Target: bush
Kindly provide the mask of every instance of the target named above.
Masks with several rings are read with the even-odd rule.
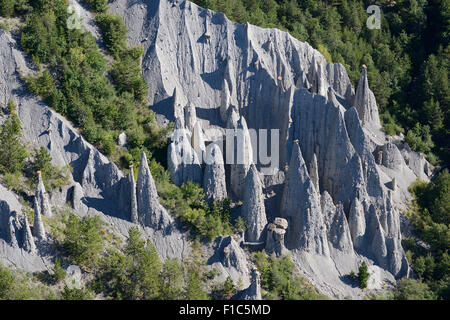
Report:
[[[104,247],[103,237],[101,233],[102,231],[102,222],[98,216],[92,217],[85,217],[81,219],[77,215],[72,214],[69,219],[64,232],[64,239],[62,243],[62,247],[70,261],[83,267],[91,269],[97,265],[99,259],[99,255],[102,251]]]
[[[413,195],[413,200],[409,207],[408,213],[416,235],[425,242],[426,245],[419,245],[415,238],[404,239],[403,244],[409,253],[409,261],[420,279],[440,299],[446,299],[450,298],[450,278],[449,274],[450,270],[450,256],[449,252],[450,244],[450,174],[448,169],[444,169],[435,179],[428,183],[418,180],[410,186],[409,190]]]
[[[273,256],[268,257],[264,252],[257,252],[254,256],[254,261],[261,274],[261,287],[268,292],[264,296],[265,299],[274,300],[274,299],[293,300],[308,300],[327,299],[327,297],[319,294],[312,285],[307,283],[306,280],[301,277],[289,256],[286,256],[282,258],[277,258]]]
[[[63,269],[61,265],[61,261],[57,258],[55,258],[54,267],[54,282],[57,283],[65,279],[67,274],[65,270]]]
[[[10,116],[0,127],[0,173],[14,173],[22,171],[25,165],[25,161],[28,156],[28,153],[26,149],[20,141],[21,129],[20,121],[15,113],[15,106],[10,99],[8,103],[8,108],[10,111]]]
[[[161,284],[161,294],[160,298],[164,300],[178,300],[183,298],[183,289],[184,285],[183,272],[181,264],[175,259],[169,259],[163,264],[162,270],[160,274]]]
[[[108,50],[112,52],[115,56],[119,54],[126,49],[126,35],[127,31],[122,19],[119,15],[102,14],[103,13],[96,16],[96,21],[102,31],[103,39]]]
[[[147,85],[141,73],[140,58],[143,53],[143,47],[140,46],[126,50],[122,49],[117,62],[113,66],[111,72],[111,76],[119,93],[127,92],[132,94],[138,102],[144,102],[148,93]]]
[[[108,2],[107,0],[84,0],[82,1],[88,4],[91,9],[97,12],[99,12],[101,13],[106,11]]]
[[[147,243],[140,239],[140,232],[135,228],[129,229],[129,236],[123,253],[114,249],[109,250],[100,263],[100,267],[94,282],[94,287],[97,292],[101,292],[107,296],[117,299],[157,299],[160,294],[160,284],[159,273],[161,269],[161,262],[154,246],[149,242]]]
[[[10,26],[8,22],[9,21],[3,21],[5,22],[0,22],[0,29],[4,30],[5,32],[9,32],[10,30]]]
[[[69,181],[71,167],[67,166],[60,168],[52,165],[52,159],[49,153],[45,147],[41,147],[39,150],[35,150],[33,155],[34,159],[31,163],[31,176],[35,182],[37,178],[37,170],[41,171],[42,178],[45,185],[47,191],[60,188],[68,183]]]
[[[435,299],[433,292],[429,290],[428,286],[419,280],[410,279],[406,278],[403,278],[398,281],[395,289],[394,290],[394,300],[431,300]]]
[[[370,277],[370,273],[368,272],[368,268],[365,262],[363,262],[359,268],[358,277],[359,285],[361,289],[363,289],[367,288],[368,281]]]
[[[56,297],[54,293],[47,288],[36,282],[26,274],[22,272],[10,270],[4,267],[0,263],[0,300],[26,300],[49,299],[55,299]]]
[[[70,288],[66,286],[65,286],[63,291],[61,295],[63,300],[93,300],[94,298],[90,290],[85,288],[80,289],[78,288]]]
[[[405,140],[411,148],[415,151],[420,152],[426,155],[429,153],[434,146],[434,144],[431,138],[430,128],[427,124],[423,126],[418,123],[417,122],[413,129],[409,130],[406,135]]]

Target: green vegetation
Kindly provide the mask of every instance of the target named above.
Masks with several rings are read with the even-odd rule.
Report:
[[[428,286],[419,280],[404,278],[397,282],[397,285],[393,292],[393,299],[398,300],[432,300],[436,298],[433,292],[429,290]]]
[[[85,137],[123,168],[138,164],[141,151],[146,151],[162,204],[191,231],[194,239],[214,239],[217,235],[245,231],[245,223],[241,218],[231,222],[231,204],[228,199],[207,205],[200,187],[190,182],[179,188],[171,183],[169,173],[163,166],[168,134],[173,127],[159,128],[153,113],[146,104],[147,87],[140,68],[143,47],[129,48],[126,43],[126,29],[121,18],[106,13],[107,0],[83,0],[94,12],[110,57],[104,57],[91,33],[67,27],[67,2],[63,0],[0,0],[0,16],[24,18],[20,38],[22,47],[39,67],[39,74],[26,78],[29,89],[39,95],[51,106],[78,126]],[[376,96],[384,129],[388,134],[405,133],[405,139],[412,149],[424,153],[434,164],[449,161],[449,87],[448,76],[450,52],[449,40],[450,0],[435,1],[418,0],[379,1],[382,10],[382,30],[369,30],[365,25],[369,1],[283,0],[195,0],[202,6],[226,13],[229,18],[242,23],[246,21],[265,27],[278,27],[318,49],[328,61],[342,63],[347,69],[352,83],[356,86],[362,64],[366,64],[371,88]],[[63,261],[55,261],[54,282],[61,282],[64,277],[63,262],[78,263],[96,278],[90,285],[95,292],[117,299],[203,299],[207,297],[204,287],[206,277],[200,257],[195,255],[182,264],[175,260],[160,261],[153,245],[141,240],[138,232],[132,230],[124,248],[116,248],[108,237],[99,219],[88,217],[81,219],[71,213],[46,222],[59,243]],[[450,295],[449,219],[450,205],[449,195],[450,175],[445,170],[430,184],[419,182],[410,187],[415,197],[409,213],[417,234],[424,242],[411,238],[404,241],[408,258],[419,280],[402,279],[392,294],[394,299],[448,299]],[[44,148],[30,152],[20,143],[21,130],[14,103],[9,101],[6,110],[7,116],[0,128],[0,172],[3,181],[16,191],[31,191],[36,179],[36,170],[40,168],[48,191],[59,188],[67,182],[68,169],[51,166],[51,157]],[[267,299],[310,299],[323,298],[295,272],[295,267],[288,257],[279,259],[258,252],[254,259],[262,275],[262,285]],[[0,298],[10,299],[55,298],[27,275],[13,273],[0,266]],[[66,287],[58,294],[65,299],[92,299],[93,294],[90,288],[76,289]],[[230,278],[213,290],[212,296],[227,300],[236,292],[236,286]],[[129,140],[127,148],[116,147],[115,139],[124,130]],[[367,284],[367,271],[361,266],[358,277],[362,288]],[[0,28],[9,29],[4,22]]]
[[[204,288],[204,265],[194,250],[193,256],[182,264],[177,259],[169,259],[162,263],[159,258],[155,248],[151,242],[142,240],[138,229],[133,228],[129,229],[129,237],[123,251],[112,249],[102,258],[92,286],[95,291],[109,297],[117,299],[204,299],[208,297]]]
[[[233,281],[230,277],[226,277],[228,278],[222,283],[216,284],[212,289],[212,291],[211,296],[213,300],[230,300],[236,293],[236,287]]]
[[[98,12],[105,12],[107,8],[107,6],[108,0],[83,0],[93,11]]]
[[[99,217],[90,217],[88,216],[81,219],[72,213],[69,218],[64,231],[64,239],[62,243],[62,248],[70,261],[86,268],[91,269],[95,267],[98,261],[98,257],[104,246],[104,238],[102,234],[102,222]]]
[[[23,144],[21,140],[21,125],[18,117],[16,113],[16,105],[9,99],[6,108],[8,114],[5,121],[0,126],[0,174],[3,174],[2,179],[10,189],[13,189],[18,192],[24,192],[34,190],[37,180],[37,170],[41,170],[46,189],[51,193],[53,189],[60,188],[68,183],[70,168],[69,166],[61,168],[51,165],[52,158],[46,149],[42,147],[34,152],[30,159],[28,150]]]
[[[180,188],[171,183],[169,174],[152,156],[154,151],[157,155],[164,154],[168,136],[173,126],[159,128],[154,114],[145,105],[147,86],[141,72],[140,61],[143,51],[142,47],[128,48],[126,42],[126,29],[121,17],[105,13],[101,8],[103,1],[86,1],[86,3],[100,13],[96,15],[96,20],[101,30],[106,47],[113,58],[111,66],[100,52],[95,40],[90,33],[82,30],[67,28],[66,23],[68,15],[65,1],[61,0],[30,1],[30,8],[20,13],[25,15],[25,22],[21,32],[21,44],[25,51],[29,53],[42,70],[37,77],[26,77],[30,90],[42,96],[46,102],[79,126],[84,136],[125,169],[131,164],[137,165],[142,151],[147,152],[151,169],[156,181],[162,202],[173,215],[192,228],[194,237],[205,237],[211,240],[220,234],[231,234],[230,204],[229,199],[209,207],[203,199],[204,196],[200,187],[190,183]],[[56,168],[51,165],[51,158],[45,148],[34,151],[33,160],[28,176],[35,178],[37,169],[41,170],[48,191],[66,184],[69,168]],[[128,138],[128,149],[116,147],[115,141],[120,131],[125,131]],[[20,187],[21,177],[8,174],[7,179],[11,187]],[[24,158],[15,157],[19,160],[16,167],[23,169]],[[9,143],[21,148],[18,138]],[[108,81],[107,74],[111,76],[112,82]],[[159,160],[164,162],[165,154]]]
[[[448,139],[450,124],[449,110],[450,90],[448,75],[450,62],[449,32],[450,28],[450,0],[435,1],[425,0],[376,1],[381,9],[381,30],[371,30],[366,27],[366,20],[370,16],[365,10],[374,1],[332,0],[193,0],[200,6],[224,13],[232,20],[242,23],[248,21],[253,24],[264,27],[275,27],[286,31],[299,40],[306,41],[323,54],[327,61],[344,64],[352,82],[355,86],[360,76],[362,63],[367,65],[370,86],[376,97],[385,131],[390,134],[406,132],[408,141],[413,149],[422,152],[434,162],[450,160],[450,139]]]
[[[61,298],[64,300],[93,300],[94,298],[92,292],[88,289],[84,288],[80,289],[76,288],[70,288],[66,286],[65,286],[63,291],[61,294]]]
[[[370,275],[368,271],[368,268],[365,262],[363,262],[359,268],[359,273],[358,271],[357,280],[358,278],[360,288],[363,289],[367,288],[368,281],[370,277]]]
[[[52,300],[56,298],[55,293],[47,287],[35,281],[27,274],[16,271],[9,270],[0,264],[0,300],[34,300],[43,299]]]
[[[71,167],[68,165],[62,168],[56,167],[51,164],[52,159],[49,153],[46,148],[42,147],[40,149],[34,151],[34,160],[30,162],[31,170],[30,175],[33,181],[37,181],[37,171],[40,170],[45,187],[47,191],[51,192],[51,190],[60,188],[68,183],[70,174]]]
[[[266,292],[262,294],[264,299],[272,300],[276,299],[291,300],[310,300],[327,299],[327,297],[318,293],[314,287],[310,284],[299,274],[289,256],[286,256],[282,258],[277,258],[274,256],[268,256],[263,252],[255,252],[254,257],[255,263],[261,274],[261,286]]]
[[[9,117],[0,127],[0,173],[9,173],[11,174],[19,172],[23,170],[25,166],[25,161],[28,156],[28,153],[25,147],[20,143],[21,129],[21,125],[15,110],[15,104],[9,99],[7,106]]]
[[[417,275],[423,284],[417,284],[417,287],[426,285],[439,299],[450,299],[450,257],[449,253],[450,243],[450,174],[448,169],[444,169],[433,181],[427,184],[419,180],[409,188],[414,196],[414,198],[407,213],[408,214],[417,234],[422,241],[412,238],[405,239],[403,243],[408,259]],[[408,283],[409,287],[414,284]]]
[[[140,232],[136,229],[132,227],[129,231],[129,236],[123,253],[116,249],[112,249],[101,259],[99,269],[94,284],[95,290],[116,299],[155,299],[159,296],[160,292],[158,273],[161,268],[162,264],[154,246],[149,242],[147,243],[140,239]]]
[[[25,22],[21,30],[21,47],[31,55],[35,63],[40,66],[41,72],[35,77],[30,76],[26,77],[29,89],[39,95],[58,112],[67,117],[79,127],[88,141],[96,145],[102,152],[113,157],[120,154],[120,164],[126,167],[133,162],[138,162],[140,151],[145,150],[150,156],[152,150],[163,147],[167,142],[167,137],[171,127],[158,129],[154,115],[145,104],[147,87],[140,70],[140,60],[142,53],[142,47],[128,48],[125,41],[126,31],[121,18],[102,13],[97,14],[97,21],[102,30],[106,44],[114,58],[111,64],[101,53],[93,36],[82,29],[69,29],[66,22],[69,16],[66,2],[62,0],[20,1],[29,4],[20,10],[8,11],[7,15],[19,14],[24,16]],[[129,138],[129,150],[124,152],[116,147],[115,140],[121,131],[126,131]],[[103,12],[106,7],[106,1],[85,1],[98,12]],[[111,76],[112,82],[108,79],[107,74]],[[7,5],[2,2],[1,8]]]
[[[232,234],[233,230],[242,229],[242,224],[237,227],[233,227],[231,219],[231,200],[227,198],[221,201],[215,201],[210,207],[204,199],[203,189],[198,185],[190,181],[184,184],[179,188],[172,184],[168,174],[162,175],[157,173],[154,176],[157,181],[158,192],[161,197],[161,203],[177,218],[192,231],[193,238],[206,238],[212,240],[220,235]],[[243,223],[237,219],[233,224],[239,223]]]
[[[0,22],[0,29],[5,30],[3,31],[9,32],[10,30],[10,26],[8,22],[8,21],[5,20],[5,21]]]

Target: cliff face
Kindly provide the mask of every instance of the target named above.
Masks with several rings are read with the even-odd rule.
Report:
[[[401,245],[400,212],[408,196],[407,186],[418,177],[426,180],[430,174],[428,162],[399,139],[387,137],[381,132],[376,101],[371,92],[364,67],[357,88],[353,87],[342,64],[329,64],[318,51],[281,31],[230,22],[223,14],[203,9],[187,1],[171,0],[118,0],[110,2],[110,12],[122,15],[127,26],[129,45],[144,45],[142,69],[149,86],[148,99],[160,122],[175,121],[177,130],[168,151],[168,166],[176,185],[191,180],[202,184],[209,201],[229,196],[245,202],[240,211],[248,226],[243,242],[262,243],[270,236],[271,250],[283,255],[289,250],[298,269],[324,293],[336,298],[361,296],[360,290],[349,285],[345,275],[356,270],[362,261],[366,261],[373,276],[370,285],[374,288],[408,274],[409,268]],[[25,142],[31,146],[47,148],[56,166],[72,166],[71,184],[47,198],[42,184],[36,194],[36,211],[55,213],[55,208],[71,203],[78,215],[99,215],[122,236],[127,237],[129,227],[139,226],[144,235],[153,242],[162,258],[172,257],[183,258],[190,253],[188,240],[161,204],[144,154],[137,181],[123,172],[83,138],[71,124],[26,90],[18,74],[30,72],[24,57],[11,35],[0,30],[0,76],[0,104],[5,105],[10,97],[17,105]],[[46,270],[45,241],[34,229],[32,234],[17,198],[0,185],[0,259],[29,270]],[[240,277],[253,293],[247,295],[259,297],[258,285],[246,253],[232,237],[218,238],[207,250],[210,255],[209,264],[222,272],[223,281],[229,274],[236,282]],[[278,129],[278,148],[269,150],[280,155],[278,165],[271,175],[260,175],[264,168],[251,143],[251,129]],[[230,165],[224,161],[230,152],[215,145],[226,129],[239,129],[241,134],[233,151],[243,151],[240,163]],[[286,221],[280,229],[274,221]]]
[[[279,171],[265,177],[266,185],[262,187],[267,206],[255,205],[258,190],[242,190],[252,162],[259,171],[264,167],[255,156],[254,149],[246,147],[243,142],[236,148],[247,149],[243,164],[226,164],[228,194],[245,202],[243,208],[246,218],[253,209],[252,221],[263,221],[260,217],[264,210],[268,221],[280,215],[290,222],[284,240],[300,270],[325,293],[339,297],[359,294],[343,282],[346,274],[356,269],[363,259],[370,262],[373,273],[378,275],[378,286],[383,278],[391,280],[407,275],[409,269],[401,243],[400,217],[399,208],[404,208],[408,197],[407,187],[418,177],[428,179],[428,166],[422,156],[408,150],[400,140],[385,136],[381,129],[375,97],[370,89],[365,66],[363,66],[360,81],[354,89],[342,64],[329,64],[318,51],[279,30],[258,28],[249,24],[238,24],[231,22],[222,14],[203,9],[187,1],[137,1],[117,0],[110,3],[110,12],[121,15],[130,31],[128,38],[129,45],[144,45],[143,72],[149,83],[149,100],[161,123],[177,120],[181,127],[194,134],[181,110],[196,109],[196,120],[201,124],[206,144],[217,141],[209,132],[225,132],[225,128],[238,128],[239,123],[244,123],[244,141],[249,129],[279,129]],[[377,156],[381,149],[383,160],[379,162]],[[251,236],[247,241],[254,241],[255,237]],[[209,181],[205,189],[210,190]]]
[[[132,185],[129,178],[114,164],[84,139],[68,121],[53,111],[35,96],[27,92],[25,83],[19,78],[19,71],[26,73],[30,71],[23,55],[19,50],[16,42],[10,35],[0,30],[0,57],[2,72],[0,76],[0,104],[6,105],[8,99],[12,99],[18,107],[18,115],[22,125],[23,141],[32,148],[44,146],[49,152],[54,165],[61,166],[70,165],[72,171],[70,184],[59,191],[52,192],[50,200],[53,207],[63,207],[67,202],[71,204],[77,214],[84,215],[88,214],[99,215],[120,235],[124,237],[128,237],[128,229],[136,224],[131,223],[132,203]],[[148,187],[144,190],[138,189],[139,200],[138,207],[143,215],[141,228],[141,232],[153,242],[162,258],[173,257],[181,258],[189,253],[190,249],[186,236],[176,230],[168,235],[166,228],[168,224],[164,219],[169,220],[168,215],[159,203],[154,194],[154,182],[151,176],[143,174],[138,183],[142,180],[142,185]],[[36,198],[41,216],[46,214],[48,205],[45,200],[47,196],[42,183],[38,183]],[[0,254],[1,258],[8,260],[11,255],[4,250]],[[15,208],[16,213],[21,215],[21,208]],[[0,194],[0,202],[4,196],[3,190]]]

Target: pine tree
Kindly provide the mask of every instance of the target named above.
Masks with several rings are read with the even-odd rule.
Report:
[[[360,288],[363,289],[367,288],[367,286],[370,275],[368,271],[368,268],[365,262],[363,262],[359,269],[358,277],[359,283]]]

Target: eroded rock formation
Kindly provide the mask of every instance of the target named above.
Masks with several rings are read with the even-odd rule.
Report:
[[[144,225],[152,227],[158,230],[169,228],[173,221],[173,218],[169,215],[167,211],[159,202],[159,198],[154,180],[149,168],[147,158],[145,152],[142,152],[137,184],[137,197],[138,219]]]

